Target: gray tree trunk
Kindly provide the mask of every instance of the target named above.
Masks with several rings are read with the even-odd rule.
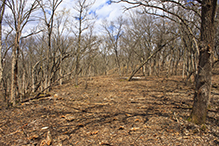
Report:
[[[198,73],[196,77],[196,92],[195,92],[193,108],[190,116],[192,121],[193,122],[200,125],[205,124],[207,115],[209,99],[210,99],[211,88],[212,68],[212,59],[213,53],[212,53],[214,46],[214,35],[215,37],[214,24],[215,13],[217,6],[217,0],[203,0],[202,2],[201,25],[201,41],[199,51],[199,56]]]

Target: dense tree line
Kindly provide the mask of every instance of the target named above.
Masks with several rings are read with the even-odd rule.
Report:
[[[72,8],[74,13],[66,9],[58,9],[64,0],[37,0],[33,1],[21,0],[17,1],[11,0],[1,0],[0,35],[1,33],[0,47],[1,51],[0,62],[0,78],[5,99],[9,106],[21,102],[25,98],[40,92],[45,92],[49,91],[51,86],[58,83],[61,84],[66,81],[71,79],[75,79],[75,85],[79,85],[78,76],[86,77],[100,75],[107,75],[115,73],[119,75],[129,75],[139,69],[142,71],[142,75],[147,76],[153,75],[160,76],[182,75],[183,79],[194,75],[198,79],[203,80],[210,77],[211,72],[203,73],[201,67],[211,71],[213,64],[219,59],[218,33],[219,25],[214,25],[218,19],[219,10],[216,4],[216,0],[190,1],[181,0],[177,1],[168,0],[156,1],[156,3],[145,1],[116,1],[116,3],[124,2],[130,4],[130,7],[126,7],[127,13],[117,18],[117,20],[112,22],[105,20],[98,29],[94,26],[97,18],[91,11],[94,1],[82,0],[78,0]],[[204,93],[198,93],[202,87],[212,82],[196,81],[196,85],[197,89],[196,94],[204,95]],[[200,111],[193,110],[193,114]],[[206,31],[206,26],[211,27]],[[208,67],[204,67],[207,61]],[[197,123],[196,119],[192,119]]]

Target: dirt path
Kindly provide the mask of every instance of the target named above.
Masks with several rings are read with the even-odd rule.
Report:
[[[84,79],[79,80],[81,83],[77,88],[70,82],[52,89],[51,96],[42,98],[25,103],[14,108],[8,109],[1,108],[0,113],[0,146],[10,146],[14,145],[19,146],[23,145],[32,146],[48,145],[61,146],[72,146],[76,145],[81,146],[94,146],[101,145],[124,146],[131,145],[135,146],[154,145],[219,145],[219,89],[212,87],[212,95],[211,106],[209,110],[208,119],[206,126],[196,126],[186,121],[191,111],[194,90],[192,88],[184,85],[182,78],[177,76],[166,79],[157,77],[148,77],[145,79],[134,80],[130,82],[116,77],[92,77],[88,82],[88,88],[84,90]],[[216,76],[213,82],[218,83],[219,77]]]

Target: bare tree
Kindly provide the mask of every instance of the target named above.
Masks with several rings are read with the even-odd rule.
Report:
[[[10,22],[9,23],[10,18],[8,17],[7,23],[15,32],[14,42],[12,52],[12,69],[11,92],[11,96],[10,101],[14,106],[16,102],[15,101],[16,95],[19,95],[19,90],[17,77],[18,71],[18,60],[20,53],[20,48],[19,46],[21,38],[21,35],[24,28],[29,21],[32,12],[36,9],[38,5],[37,1],[34,1],[30,4],[27,3],[27,0],[22,0],[18,1],[8,0],[6,3],[7,7],[11,10],[13,20]]]
[[[0,5],[0,83],[2,80],[3,67],[2,62],[2,53],[1,55],[2,49],[2,24],[5,8],[5,6],[6,0],[1,0],[0,3],[1,7]]]
[[[215,25],[214,27],[215,19],[215,14],[217,6],[217,0],[204,0],[202,1],[201,2],[201,10],[202,8],[201,17],[201,34],[200,41],[199,54],[198,73],[196,77],[196,88],[193,107],[191,115],[191,119],[194,123],[199,124],[204,124],[206,120],[207,116],[208,107],[211,91],[212,68],[213,58],[214,39],[215,35]]]
[[[54,25],[54,21],[55,13],[58,7],[62,2],[64,0],[51,0],[41,1],[37,0],[39,5],[40,5],[42,11],[44,15],[43,21],[44,21],[46,27],[47,37],[47,41],[46,46],[47,44],[46,58],[47,56],[46,62],[46,66],[44,70],[45,74],[45,84],[44,88],[47,88],[51,83],[51,79],[52,70],[55,64],[55,56],[56,52],[52,47],[52,34]],[[52,60],[53,64],[51,66],[50,62],[52,56]],[[49,88],[48,89],[49,91]]]
[[[160,1],[156,1],[156,3],[153,1],[148,1],[140,0],[142,1],[137,1],[120,0],[119,2],[124,2],[128,3],[132,5],[129,9],[135,7],[140,7],[140,6],[144,7],[146,12],[153,15],[162,16],[161,14],[151,12],[151,10],[146,8],[151,8],[163,11],[166,13],[163,17],[165,17],[173,21],[177,22],[176,20],[180,21],[186,28],[191,36],[194,42],[199,56],[198,73],[196,77],[196,89],[194,98],[194,102],[193,109],[191,115],[191,119],[194,123],[199,124],[204,124],[206,120],[207,114],[207,109],[209,101],[211,89],[212,60],[212,56],[213,52],[215,31],[214,24],[215,14],[217,6],[217,0],[204,0],[200,1],[200,0],[189,2],[185,1],[164,0]],[[198,15],[201,19],[201,31],[200,29],[201,34],[199,46],[198,45],[195,37],[193,33],[186,20],[175,12],[167,7],[173,5],[175,5],[188,11],[192,11],[196,15]],[[201,8],[201,14],[197,9]],[[170,15],[175,17],[173,20]],[[190,2],[192,5],[189,5]],[[161,6],[157,5],[160,4]]]
[[[55,68],[59,68],[59,74],[60,77],[63,76],[64,67],[63,62],[64,58],[62,58],[68,54],[69,56],[71,55],[67,53],[68,48],[72,45],[67,43],[67,42],[69,38],[70,37],[68,37],[70,33],[69,28],[67,25],[69,22],[68,18],[69,12],[70,11],[63,10],[61,11],[60,11],[55,15],[57,15],[55,21],[56,26],[54,32],[55,30],[54,37],[54,42],[55,40],[54,47],[58,48],[55,50],[58,50],[60,55],[60,58],[59,67],[58,66]],[[64,79],[60,79],[60,85],[62,84],[63,80]]]
[[[126,22],[122,17],[121,15],[114,24],[114,22],[110,22],[110,24],[108,24],[106,23],[108,22],[104,22],[107,24],[105,24],[102,25],[106,32],[107,32],[110,42],[112,46],[112,48],[115,54],[117,67],[118,67],[119,74],[121,75],[120,61],[119,58],[119,40],[123,33],[123,26]]]
[[[80,62],[82,55],[86,50],[86,48],[83,48],[82,45],[82,38],[83,32],[87,30],[89,27],[93,25],[92,21],[90,21],[95,19],[91,17],[92,15],[93,14],[89,14],[90,9],[92,5],[93,5],[95,1],[92,1],[90,2],[86,0],[77,0],[76,3],[77,4],[73,7],[76,12],[76,14],[74,17],[74,18],[77,22],[74,28],[72,29],[77,39],[76,57],[75,58],[75,81],[76,87],[78,84],[78,77],[80,70]]]

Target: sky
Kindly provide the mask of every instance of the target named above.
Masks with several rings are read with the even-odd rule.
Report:
[[[96,15],[97,17],[97,19],[95,25],[97,25],[97,26],[102,24],[103,20],[114,21],[120,16],[127,17],[126,13],[124,11],[124,7],[125,3],[112,3],[108,0],[96,0],[92,7],[91,6],[90,12]],[[63,9],[63,8],[72,10],[73,7],[76,0],[64,0],[60,6],[59,9]],[[94,1],[92,0],[86,0],[89,2]]]
[[[124,11],[124,7],[128,7],[131,6],[126,3],[111,3],[110,0],[95,0],[95,1],[95,2],[89,10],[91,14],[95,14],[97,18],[95,22],[95,28],[101,28],[104,20],[107,20],[108,22],[112,21],[116,21],[118,17],[122,16],[125,19],[130,16],[128,11]],[[77,13],[74,12],[74,8],[75,4],[78,0],[63,0],[61,4],[59,6],[56,12],[64,9],[70,11],[68,18],[71,19],[70,21],[72,21],[73,16]],[[41,27],[41,28],[38,28],[38,30],[45,26],[46,25],[42,25],[43,23],[43,21],[39,22],[41,21],[35,22],[37,21],[31,21],[33,22],[29,22],[25,27],[25,29],[23,32],[23,36],[28,35],[31,31],[31,29],[35,28],[37,25]],[[42,10],[40,14],[37,10],[36,14],[38,18],[42,18],[44,17],[42,12]],[[26,1],[30,4],[34,1],[32,0],[28,0]],[[6,13],[10,14],[10,10],[6,8]],[[86,1],[89,3],[94,1],[94,0],[88,0]],[[2,26],[4,27],[8,27],[8,31],[9,30],[11,29],[6,25]],[[48,9],[47,11],[49,14],[51,10]],[[4,34],[7,34],[7,30],[6,33]],[[46,1],[48,0],[43,0]],[[68,24],[71,25],[73,24]]]
[[[110,3],[110,1],[108,0],[96,0],[92,7],[91,6],[91,11],[96,13],[96,14],[98,18],[98,20],[101,19],[108,19],[110,21],[114,20],[116,18],[121,15],[122,15],[123,11],[123,9],[122,5],[125,5],[120,3],[121,4]],[[72,7],[73,7],[76,0],[64,0],[60,6],[59,9],[65,8],[68,9],[72,9]],[[92,2],[94,0],[87,0],[88,2]]]
[[[123,17],[127,17],[128,16],[124,12],[124,7],[125,3],[112,3],[108,0],[95,0],[95,3],[94,3],[90,9],[90,13],[95,14],[97,18],[95,23],[95,27],[97,28],[102,26],[100,26],[103,22],[103,20],[113,21],[117,19],[119,16],[123,15]],[[65,9],[65,10],[69,10],[71,11],[70,16],[74,15],[74,11],[73,7],[74,7],[77,0],[63,0],[63,1],[59,6],[57,10],[57,11]],[[23,33],[24,36],[30,33],[31,28],[37,27],[36,26],[37,21],[32,21],[26,25],[24,30]],[[5,28],[6,31],[5,32],[9,31],[11,29],[6,25],[8,24],[3,24],[3,29]],[[6,10],[5,14],[10,14],[10,11],[7,7]],[[27,0],[27,2],[31,4],[32,2],[32,0]],[[87,0],[88,3],[94,1],[94,0]],[[37,12],[38,14],[36,15],[42,15],[38,12]],[[43,13],[42,16],[43,18]],[[41,22],[42,24],[42,21]],[[39,22],[38,23],[39,25]]]

